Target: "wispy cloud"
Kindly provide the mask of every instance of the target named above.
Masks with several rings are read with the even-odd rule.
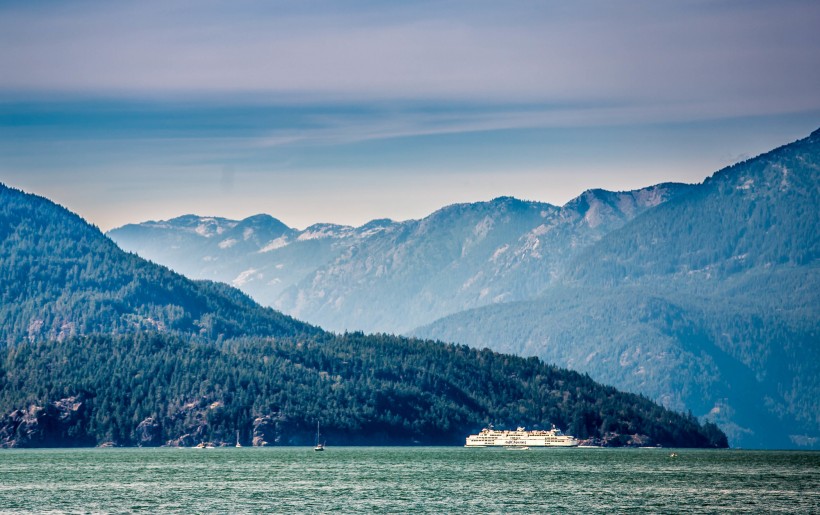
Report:
[[[575,2],[429,2],[416,7],[396,3],[346,2],[344,11],[332,2],[170,2],[50,4],[48,10],[19,4],[2,8],[0,20],[0,69],[14,72],[0,75],[0,88],[7,91],[64,91],[89,94],[146,95],[233,93],[315,101],[410,99],[545,103],[618,101],[634,106],[639,116],[643,103],[689,106],[702,115],[722,116],[724,105],[740,104],[750,115],[820,108],[820,30],[820,4],[814,1],[752,2],[653,1],[613,2],[599,0]]]

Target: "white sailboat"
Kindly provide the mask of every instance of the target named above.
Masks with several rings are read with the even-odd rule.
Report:
[[[324,451],[324,444],[320,439],[320,434],[319,421],[317,421],[316,446],[315,444],[314,451]]]

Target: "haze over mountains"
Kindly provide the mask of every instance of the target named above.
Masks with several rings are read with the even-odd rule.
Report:
[[[208,279],[230,283],[253,296],[258,301],[331,330],[403,333],[445,315],[488,304],[533,298],[558,280],[567,262],[590,244],[650,208],[686,193],[692,186],[679,184],[663,184],[631,192],[589,191],[562,207],[504,197],[485,202],[448,206],[423,219],[398,222],[377,219],[359,228],[320,223],[298,232],[268,215],[257,215],[241,221],[189,215],[170,220],[123,226],[107,233],[119,246],[194,278]]]
[[[664,184],[630,192],[589,191],[562,207],[507,198],[446,207],[424,219],[404,222],[375,221],[360,228],[320,225],[297,232],[264,215],[241,221],[188,217],[123,227],[108,233],[119,245],[191,276],[232,282],[261,302],[332,329],[402,332],[528,355],[590,373],[593,378],[720,422],[735,446],[817,446],[820,441],[820,299],[819,266],[820,130],[809,137],[718,172],[699,185]]]
[[[796,444],[816,445],[820,429],[820,259],[820,130],[807,138],[719,172],[689,193],[646,213],[588,248],[566,268],[562,287],[528,303],[491,307],[448,317],[414,333],[454,341],[469,341],[503,351],[537,355],[548,361],[591,373],[594,378],[718,420],[735,445],[755,446]]]
[[[45,199],[0,185],[0,434],[0,447],[40,447],[90,445],[193,446],[201,443],[271,445],[310,444],[317,420],[332,444],[460,444],[465,435],[489,424],[547,427],[552,423],[570,429],[580,437],[614,445],[648,445],[726,447],[726,437],[712,424],[701,424],[691,416],[668,411],[648,399],[594,383],[591,378],[530,359],[427,341],[358,333],[337,336],[259,305],[231,286],[205,281],[194,281],[122,250],[75,214]]]

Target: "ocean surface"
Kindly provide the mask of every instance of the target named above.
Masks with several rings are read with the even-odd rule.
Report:
[[[390,448],[330,447],[320,454],[309,448],[111,449],[0,450],[0,513],[463,513],[730,513],[820,513],[820,452],[719,450],[674,450],[679,456],[670,458],[671,449],[611,449],[593,448],[529,450],[394,447]]]

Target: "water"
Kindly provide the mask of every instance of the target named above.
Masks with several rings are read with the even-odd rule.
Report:
[[[398,513],[616,513],[620,512],[695,513],[820,513],[820,452],[677,450],[678,458],[671,458],[669,449],[555,449],[523,451],[495,449],[432,448],[331,448],[320,454],[309,448],[119,449],[0,450],[0,512],[50,513]]]

